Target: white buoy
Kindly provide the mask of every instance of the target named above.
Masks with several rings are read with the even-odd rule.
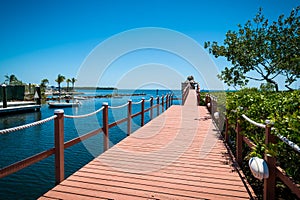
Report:
[[[263,159],[256,157],[252,157],[249,161],[249,166],[252,173],[254,177],[260,180],[264,179],[269,177],[269,172],[267,164]]]

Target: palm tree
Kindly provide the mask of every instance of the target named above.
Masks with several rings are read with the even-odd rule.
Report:
[[[66,80],[67,84],[67,93],[69,90],[69,83],[72,82],[71,79],[68,79]]]
[[[60,85],[63,81],[64,83],[65,77],[66,76],[64,76],[60,74],[59,74],[56,80],[55,80],[58,84],[59,95],[61,92],[61,87]]]
[[[40,86],[41,87],[42,87],[46,88],[48,83],[49,83],[49,80],[47,79],[42,79]]]
[[[74,90],[74,86],[76,81],[78,80],[74,78],[71,79],[72,86],[72,90]]]
[[[10,80],[10,76],[9,75],[5,75],[5,79],[4,83],[7,85],[8,85]]]
[[[40,87],[43,92],[45,92],[45,90],[47,86],[47,85],[49,82],[49,80],[47,79],[42,79],[41,84],[40,82]]]
[[[5,75],[5,83],[9,85],[22,85],[23,84],[22,81],[18,80],[16,76],[13,74],[12,73],[9,77],[9,75]]]

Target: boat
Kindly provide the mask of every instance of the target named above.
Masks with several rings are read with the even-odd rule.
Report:
[[[76,102],[50,102],[48,103],[49,107],[56,108],[71,107],[77,107],[81,104],[80,103],[79,101],[74,101]]]
[[[87,100],[87,98],[85,97],[79,96],[75,96],[72,98],[79,100]]]

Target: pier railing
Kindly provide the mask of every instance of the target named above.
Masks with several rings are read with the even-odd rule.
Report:
[[[191,87],[190,83],[182,83],[182,87],[181,91],[182,95],[182,105],[184,105],[189,92],[189,90]]]
[[[155,98],[152,97],[148,100],[143,99],[138,102],[132,102],[130,99],[126,104],[116,107],[110,106],[104,102],[101,108],[91,113],[83,115],[65,115],[63,109],[58,109],[54,111],[54,115],[46,119],[35,122],[25,125],[7,129],[0,130],[0,135],[9,133],[17,131],[46,123],[54,120],[54,147],[30,157],[0,169],[0,178],[2,178],[16,172],[29,166],[35,163],[47,158],[52,155],[55,155],[55,183],[58,184],[63,181],[65,177],[64,171],[64,150],[78,143],[98,134],[103,132],[104,136],[103,147],[105,152],[109,147],[109,129],[122,123],[127,122],[127,135],[129,136],[131,133],[132,119],[138,116],[141,116],[140,126],[144,126],[145,122],[145,113],[149,111],[150,119],[153,119],[153,113],[156,112],[156,116],[162,113],[170,107],[173,103],[173,95],[168,94],[165,96],[158,96]],[[95,115],[101,111],[103,115],[103,123],[102,127],[92,131],[68,141],[64,143],[64,118],[85,118],[90,116]],[[108,109],[118,109],[127,106],[127,117],[111,123],[108,122],[109,114]],[[141,104],[141,110],[136,113],[132,113],[132,104]],[[150,106],[147,108],[145,108],[145,101],[149,101]]]
[[[249,123],[257,127],[265,129],[265,145],[275,144],[276,140],[280,139],[289,146],[297,153],[300,154],[300,148],[294,143],[278,133],[276,133],[276,129],[274,129],[268,119],[265,124],[258,123],[252,120],[243,114],[240,119],[238,119],[235,126],[236,140],[236,160],[241,168],[243,160],[242,154],[243,150],[243,143],[247,144],[248,147],[253,148],[257,146],[255,143],[245,136],[241,134],[242,129],[241,128],[241,123]],[[280,167],[276,165],[276,157],[265,153],[264,158],[268,166],[269,178],[264,178],[263,198],[267,200],[268,199],[275,199],[276,183],[276,178],[278,178],[300,199],[300,185],[296,183],[293,179],[286,174],[285,170]],[[229,126],[228,120],[226,120],[226,125],[225,138],[229,138],[228,134]],[[272,130],[275,133],[271,133]]]
[[[220,104],[219,105],[218,100],[219,102],[218,97],[212,95],[206,94],[205,97],[204,102],[205,100],[205,104],[208,110],[211,114],[211,116],[216,125],[221,133],[224,129],[225,121],[226,121],[225,110],[226,110],[225,105]]]
[[[223,112],[220,112],[220,104],[218,107],[218,100],[216,97],[207,94],[205,98],[205,102],[208,110],[211,114],[212,118],[215,122],[221,132],[224,131],[224,139],[226,143],[230,144],[229,133],[229,127],[234,126],[235,138],[235,159],[240,168],[242,167],[243,159],[243,144],[246,144],[249,148],[254,148],[258,145],[242,134],[242,123],[249,123],[255,126],[260,128],[265,129],[265,139],[264,143],[267,145],[271,144],[275,144],[278,139],[282,141],[288,145],[290,149],[294,151],[300,155],[300,147],[296,144],[278,133],[268,119],[265,124],[258,123],[249,118],[243,114],[237,119],[236,124],[229,124],[229,121]],[[276,157],[265,153],[264,158],[268,166],[269,178],[264,178],[263,199],[275,199],[276,183],[276,178],[279,178],[300,200],[300,185],[295,182],[292,177],[288,176],[284,169],[277,165],[276,164]],[[219,124],[220,120],[224,120],[225,124],[225,128],[223,130],[224,123],[220,123]]]

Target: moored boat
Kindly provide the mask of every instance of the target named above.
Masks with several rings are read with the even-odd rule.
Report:
[[[87,98],[86,97],[78,96],[74,96],[73,98],[77,100],[87,100]]]
[[[74,107],[72,106],[77,107],[80,105],[80,102],[50,102],[48,103],[49,107],[56,108],[69,107]]]

